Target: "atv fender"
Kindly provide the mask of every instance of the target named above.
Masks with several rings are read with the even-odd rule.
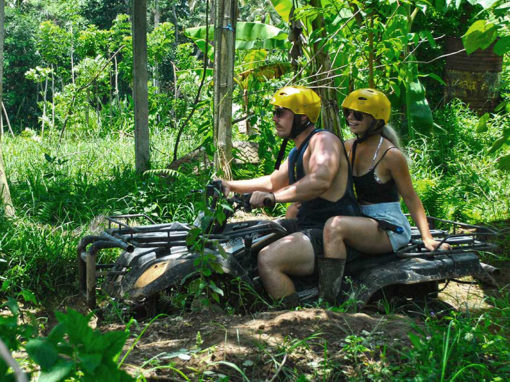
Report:
[[[128,298],[138,300],[149,297],[171,287],[180,285],[188,278],[197,272],[195,265],[195,260],[199,258],[199,254],[187,252],[178,256],[174,254],[161,254],[161,249],[145,249],[141,252],[136,250],[134,253],[126,254],[131,260],[126,262],[133,264],[135,261],[137,266],[133,266],[131,271],[122,276],[115,277],[108,280],[103,287],[108,294],[113,297],[124,298]],[[229,274],[251,284],[252,282],[248,274],[232,255],[228,254],[225,256],[216,251],[206,249],[206,254],[213,254],[225,274]]]
[[[380,258],[374,257],[355,263],[346,273],[352,279],[352,285],[344,282],[343,295],[355,299],[359,307],[364,306],[375,292],[389,285],[402,284],[415,284],[461,277],[469,275],[475,275],[483,272],[477,254],[472,252],[443,255],[436,255],[425,258],[421,257],[399,258],[392,254]],[[384,263],[388,256],[393,256],[396,260]],[[380,260],[381,264],[377,264]]]

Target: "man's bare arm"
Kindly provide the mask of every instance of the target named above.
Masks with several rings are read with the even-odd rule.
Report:
[[[257,191],[268,192],[266,193],[274,192],[288,185],[288,161],[286,160],[281,166],[270,175],[252,179],[241,180],[223,181],[223,185],[227,192],[250,193]]]
[[[276,201],[279,202],[307,201],[319,197],[330,189],[339,170],[340,162],[340,142],[338,138],[326,132],[316,134],[312,137],[303,161],[306,169],[306,175],[296,183],[287,186],[274,192]]]

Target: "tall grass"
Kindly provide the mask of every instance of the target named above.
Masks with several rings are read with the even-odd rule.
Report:
[[[111,135],[102,139],[80,139],[66,140],[59,146],[46,141],[42,142],[27,134],[13,138],[3,140],[4,156],[11,193],[17,216],[9,220],[0,216],[0,284],[4,284],[3,293],[14,293],[23,289],[33,290],[39,297],[71,291],[76,285],[76,248],[80,239],[87,231],[89,224],[96,216],[131,213],[146,213],[157,221],[177,220],[191,222],[195,215],[194,206],[199,198],[197,194],[191,194],[189,190],[201,188],[206,176],[161,177],[156,174],[137,175],[134,171],[134,144],[132,138]],[[162,150],[156,150],[153,161],[155,168],[169,162]],[[158,133],[155,146],[160,147],[172,139],[170,134]]]
[[[454,102],[435,112],[436,128],[431,136],[419,137],[408,145],[414,184],[428,213],[443,218],[476,223],[509,219],[510,201],[509,195],[510,183],[510,174],[499,170],[497,165],[498,153],[488,153],[492,143],[499,137],[502,127],[510,125],[510,117],[506,115],[492,115],[488,125],[488,131],[481,133],[476,132],[480,118],[460,102]]]
[[[510,370],[508,360],[510,356],[510,343],[508,337],[508,322],[489,313],[484,313],[480,315],[460,314],[455,313],[440,320],[433,318],[427,319],[423,328],[417,328],[415,333],[409,334],[412,346],[404,351],[402,355],[405,362],[400,369],[395,372],[393,379],[400,381],[456,381],[479,381],[484,380],[499,381],[506,380],[505,375],[509,376]]]

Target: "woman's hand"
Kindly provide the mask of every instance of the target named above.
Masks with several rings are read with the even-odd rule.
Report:
[[[432,238],[426,238],[428,239],[423,239],[423,243],[426,248],[430,251],[433,251],[437,249],[442,250],[448,250],[452,247],[447,243],[445,242],[441,244],[442,243]]]

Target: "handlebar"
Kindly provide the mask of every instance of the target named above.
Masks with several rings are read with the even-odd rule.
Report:
[[[225,189],[221,180],[215,180],[207,184],[205,191],[205,196],[213,198],[209,207],[215,209],[218,201],[225,194]],[[234,209],[236,210],[241,209],[247,212],[252,212],[253,207],[250,203],[252,193],[248,193],[240,194],[235,193],[233,197],[225,199],[230,203],[235,205]],[[264,207],[271,208],[275,206],[275,203],[273,199],[268,197],[263,200]],[[193,192],[204,192],[200,190],[193,190]]]
[[[265,198],[263,201],[263,205],[266,207],[271,208],[275,206],[275,200],[270,198]]]
[[[237,204],[238,208],[236,209],[241,209],[247,212],[251,212],[253,208],[250,202],[252,193],[245,193],[243,194],[236,194],[231,198],[227,199],[228,202],[232,204]],[[272,198],[266,197],[263,201],[263,206],[269,208],[274,207],[275,203]]]

